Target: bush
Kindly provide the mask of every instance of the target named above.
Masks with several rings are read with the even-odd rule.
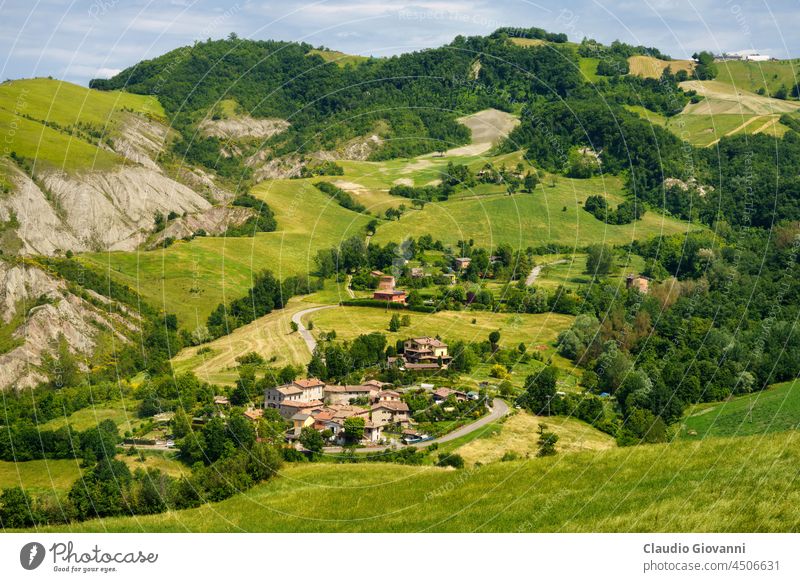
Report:
[[[458,469],[462,469],[465,465],[463,457],[456,453],[447,454],[445,453],[440,454],[436,465],[440,467],[452,467]]]

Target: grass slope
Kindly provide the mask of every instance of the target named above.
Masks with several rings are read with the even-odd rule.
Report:
[[[695,63],[691,60],[674,60],[668,61],[644,55],[636,55],[629,58],[630,74],[637,76],[656,79],[660,78],[665,68],[670,67],[673,74],[681,70],[685,71],[691,75],[694,69]]]
[[[342,208],[306,181],[292,180],[278,180],[262,184],[253,189],[253,195],[266,200],[275,212],[279,230],[271,233],[259,233],[252,237],[201,237],[189,242],[178,242],[166,249],[136,253],[118,252],[88,254],[81,257],[89,266],[109,271],[114,278],[138,290],[151,305],[177,315],[182,326],[189,329],[204,325],[209,314],[220,302],[243,296],[251,285],[253,276],[261,270],[269,269],[280,278],[299,273],[307,273],[315,269],[314,257],[318,249],[335,246],[344,238],[363,233],[368,217]]]
[[[515,314],[478,311],[442,312],[430,314],[413,312],[409,313],[411,324],[397,332],[388,332],[388,326],[392,313],[380,308],[366,307],[340,307],[312,313],[303,318],[304,324],[312,319],[314,324],[313,334],[335,330],[337,339],[352,339],[362,334],[378,331],[385,334],[390,346],[398,339],[413,337],[438,335],[446,340],[485,341],[491,331],[501,330],[501,347],[515,347],[523,341],[529,348],[554,341],[559,332],[569,327],[575,319],[571,316],[551,313],[539,314]]]
[[[717,63],[718,74],[715,81],[729,84],[740,90],[745,90],[755,93],[761,88],[769,95],[774,94],[781,86],[785,86],[789,91],[800,80],[798,68],[800,60],[787,60],[762,62],[740,61],[730,61]]]
[[[492,464],[459,472],[439,468],[386,465],[298,465],[284,469],[280,478],[225,501],[195,509],[152,516],[98,520],[55,529],[62,531],[157,531],[390,532],[441,531],[472,532],[574,531],[578,532],[707,531],[795,532],[800,526],[800,489],[796,484],[800,450],[796,433],[782,433],[763,437],[708,440],[560,455],[552,458]]]
[[[607,225],[583,210],[582,204],[589,195],[605,192],[610,202],[617,204],[622,200],[618,179],[610,177],[585,180],[559,179],[555,187],[540,185],[533,194],[521,193],[510,196],[503,193],[470,197],[462,197],[441,203],[428,203],[422,211],[410,211],[398,221],[382,225],[373,239],[378,242],[400,241],[409,236],[417,237],[427,233],[450,244],[473,238],[478,246],[494,248],[501,243],[509,243],[515,248],[555,243],[579,247],[603,241],[613,244],[622,244],[659,235],[684,232],[695,227],[651,211],[640,220],[628,225]]]
[[[119,92],[101,92],[60,81],[39,78],[33,79],[10,81],[0,84],[0,131],[9,152],[14,151],[19,155],[36,160],[36,164],[72,172],[80,170],[108,170],[122,161],[121,157],[69,133],[44,125],[41,121],[53,122],[65,128],[81,123],[88,124],[113,136],[117,116],[124,110],[134,111],[159,120],[164,120],[164,111],[156,98]]]
[[[710,437],[761,435],[768,433],[800,429],[800,382],[794,381],[775,385],[763,391],[750,394],[719,403],[698,404],[688,410],[681,429],[681,436],[688,439],[702,439]]]
[[[547,425],[549,430],[557,434],[559,438],[556,448],[559,453],[606,450],[616,446],[614,438],[607,434],[601,432],[584,422],[570,417],[538,417],[521,411],[498,425],[500,430],[488,432],[486,437],[475,439],[454,451],[461,455],[468,464],[479,462],[484,464],[499,461],[505,453],[512,452],[523,458],[534,458],[538,450],[538,427],[542,424]]]

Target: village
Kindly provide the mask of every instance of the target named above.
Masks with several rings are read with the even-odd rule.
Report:
[[[302,450],[300,438],[304,430],[313,429],[323,436],[326,446],[335,447],[349,445],[380,446],[409,445],[429,440],[435,437],[417,429],[417,423],[412,416],[414,412],[404,400],[404,394],[415,394],[431,407],[440,407],[443,413],[459,417],[459,407],[469,410],[471,417],[481,417],[488,411],[481,395],[474,391],[464,391],[422,382],[402,388],[374,379],[355,385],[343,385],[327,384],[318,378],[303,378],[264,390],[262,407],[250,406],[244,412],[245,417],[255,423],[263,417],[266,409],[277,411],[290,427],[286,433],[286,440]],[[405,340],[403,355],[387,357],[387,365],[396,366],[403,370],[434,371],[446,369],[451,360],[446,343],[434,337],[420,337]],[[224,416],[224,409],[231,406],[229,398],[219,395],[213,402]],[[358,438],[352,439],[353,430],[347,431],[348,426],[354,427]],[[454,423],[456,429],[460,423]]]

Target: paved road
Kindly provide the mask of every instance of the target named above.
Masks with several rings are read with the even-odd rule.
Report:
[[[338,305],[325,305],[311,308],[299,311],[293,314],[291,320],[297,324],[299,333],[305,342],[310,352],[313,354],[317,344],[315,339],[310,332],[302,323],[302,317],[310,313],[331,308],[338,307]]]
[[[510,409],[504,401],[495,397],[491,411],[485,416],[452,432],[446,434],[438,438],[408,445],[417,448],[423,448],[434,443],[445,443],[467,435],[508,414]],[[383,446],[360,448],[355,449],[355,453],[362,453],[377,452],[385,450],[387,446]],[[341,447],[324,447],[324,453],[338,453],[343,451]]]

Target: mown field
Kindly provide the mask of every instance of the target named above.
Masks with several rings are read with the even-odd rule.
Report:
[[[271,313],[235,330],[230,334],[198,347],[185,348],[173,360],[173,365],[176,372],[192,371],[202,380],[212,383],[233,383],[238,377],[236,358],[249,352],[257,352],[274,366],[295,365],[306,365],[310,359],[311,355],[302,337],[296,332],[292,332],[290,325],[291,318],[296,312],[316,306],[304,299],[293,298],[285,308]],[[207,347],[211,352],[203,350]]]
[[[553,458],[497,463],[460,471],[425,466],[309,464],[285,468],[279,478],[222,502],[195,509],[145,517],[98,520],[47,531],[84,531],[155,532],[178,531],[217,532],[409,532],[432,531],[459,532],[633,532],[654,531],[737,532],[789,532],[800,528],[800,489],[796,484],[800,450],[796,433],[776,433],[766,438],[748,437],[687,442],[558,455]]]
[[[407,327],[401,327],[400,332],[390,332],[388,328],[389,320],[394,312],[372,307],[341,307],[316,312],[304,317],[304,324],[313,319],[313,334],[335,330],[337,339],[352,339],[361,334],[379,331],[387,336],[388,343],[392,344],[398,339],[423,336],[440,336],[446,341],[485,341],[491,331],[500,330],[501,334],[500,347],[515,348],[521,342],[531,348],[554,341],[559,332],[569,327],[575,318],[571,316],[552,313],[535,314],[496,313],[483,311],[449,311],[430,314],[414,312],[403,313],[410,316],[411,324]]]
[[[132,429],[140,424],[140,420],[136,417],[136,411],[139,404],[138,400],[119,401],[105,402],[79,410],[66,417],[57,417],[41,425],[41,430],[55,430],[69,424],[74,430],[83,431],[96,426],[104,420],[113,420],[119,428],[121,433]]]
[[[521,458],[532,458],[537,456],[538,446],[536,437],[539,426],[543,424],[560,437],[556,445],[558,453],[568,453],[605,450],[615,447],[616,443],[613,437],[594,428],[586,423],[576,419],[567,417],[538,417],[525,412],[520,412],[497,424],[498,430],[488,431],[485,435],[475,439],[460,447],[456,448],[454,452],[460,454],[468,464],[496,462],[501,460],[505,454],[512,453]]]
[[[774,385],[765,390],[734,398],[724,402],[698,404],[689,408],[683,421],[680,434],[683,438],[697,440],[712,437],[760,435],[776,432],[800,429],[800,382],[794,381]]]
[[[21,487],[32,495],[52,493],[63,495],[68,491],[83,472],[81,459],[50,459],[18,462],[0,461],[0,488]],[[189,468],[168,453],[158,452],[147,452],[134,455],[121,454],[118,458],[126,463],[131,470],[157,468],[174,477],[189,473]]]

